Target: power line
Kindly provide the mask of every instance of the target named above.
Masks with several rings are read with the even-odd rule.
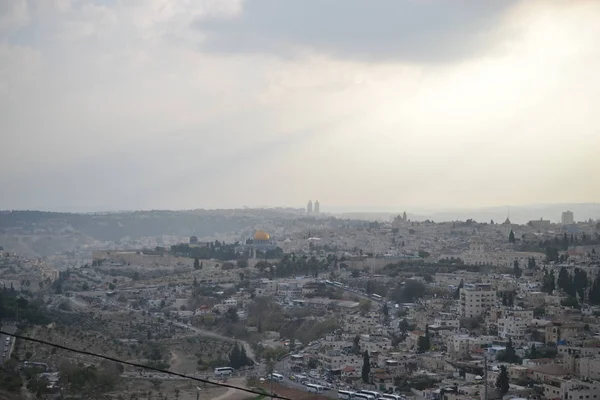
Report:
[[[180,377],[200,382],[232,389],[236,389],[261,396],[265,396],[265,393],[250,389],[219,382],[212,382],[206,379],[199,378],[175,372],[161,369],[141,364],[121,360],[111,357],[83,350],[80,350],[34,338],[13,334],[0,330],[0,334],[2,334],[16,338],[49,346],[77,353],[107,360],[122,364],[145,369],[157,372]],[[293,400],[289,398],[277,395],[270,395],[271,398],[285,400]]]

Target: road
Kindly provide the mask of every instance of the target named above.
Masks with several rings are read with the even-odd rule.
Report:
[[[188,325],[172,320],[171,319],[172,324],[181,327],[186,328],[202,336],[211,337],[216,339],[229,341],[232,342],[237,342],[243,345],[245,348],[247,356],[255,362],[255,355],[253,350],[249,343],[245,341],[238,339],[227,337],[212,331],[206,330]]]
[[[220,340],[224,340],[232,342],[237,342],[241,344],[245,347],[246,353],[249,358],[256,362],[255,354],[250,344],[245,341],[233,338],[228,337],[221,334],[216,333],[212,331],[206,330],[182,323],[175,320],[167,319],[167,322],[171,322],[173,325],[188,329],[202,336],[214,338]],[[118,304],[114,304],[125,311],[132,311],[126,307],[122,306]],[[151,315],[151,313],[148,314]]]
[[[303,391],[308,391],[308,388],[304,385],[289,378],[293,375],[298,375],[298,373],[292,372],[288,357],[286,356],[277,362],[274,367],[275,372],[280,374],[284,377],[283,381],[279,381],[278,383],[287,387]],[[330,389],[322,392],[321,394],[330,398],[338,399],[337,390],[335,389]],[[310,381],[325,386],[325,382],[321,379],[316,379],[309,376]],[[304,352],[310,352],[316,350],[319,345],[305,347]],[[305,372],[301,374],[308,376]]]
[[[1,349],[0,358],[0,364],[2,364],[6,361],[9,360],[14,347],[15,340],[14,337],[2,334],[0,337],[0,351]],[[6,326],[2,326],[2,330],[13,335],[16,331],[16,327],[11,325]],[[8,337],[10,341],[8,344],[6,341]]]

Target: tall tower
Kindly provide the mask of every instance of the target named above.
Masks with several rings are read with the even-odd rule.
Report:
[[[314,210],[315,214],[318,214],[320,211],[320,204],[318,200],[316,200],[314,206]]]
[[[566,211],[562,213],[561,222],[564,225],[570,225],[574,223],[574,216],[573,212],[569,211]]]
[[[307,206],[307,214],[312,214],[313,209],[313,205],[312,200],[309,200]]]
[[[405,210],[403,213],[403,218],[402,216],[403,221],[405,221],[406,223],[407,219],[407,215]]]

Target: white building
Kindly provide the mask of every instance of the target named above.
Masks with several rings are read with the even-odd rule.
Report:
[[[492,289],[491,284],[466,284],[460,291],[460,308],[461,316],[471,318],[478,317],[487,311],[487,310],[496,305],[496,291]]]
[[[573,212],[570,211],[566,211],[562,213],[561,219],[561,223],[564,225],[570,225],[574,223],[574,216]]]
[[[574,379],[560,382],[560,388],[552,385],[544,384],[544,395],[549,399],[558,398],[568,400],[589,400],[600,399],[600,383],[596,382],[586,382]]]
[[[507,339],[509,338],[521,340],[525,339],[527,329],[532,319],[523,318],[514,316],[508,316],[503,318],[498,319],[497,326],[498,324],[498,336]]]

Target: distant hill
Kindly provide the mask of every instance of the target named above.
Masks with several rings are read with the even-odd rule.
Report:
[[[586,221],[591,218],[595,220],[600,219],[600,203],[566,203],[564,204],[550,204],[519,206],[507,206],[465,209],[428,210],[416,209],[411,212],[410,208],[406,208],[408,220],[417,221],[423,221],[428,219],[437,222],[451,221],[472,219],[479,222],[488,222],[492,219],[497,222],[503,222],[509,215],[512,223],[524,224],[532,220],[537,220],[541,218],[555,222],[560,222],[563,211],[571,210],[576,221]],[[396,212],[388,211],[367,211],[335,213],[335,217],[353,219],[387,221],[404,212],[400,210]]]
[[[600,203],[566,203],[564,204],[547,204],[539,205],[494,207],[474,209],[454,210],[441,211],[429,213],[427,218],[437,221],[464,220],[470,218],[479,222],[488,222],[492,219],[497,222],[503,222],[510,213],[510,221],[514,223],[524,224],[532,220],[536,220],[543,219],[558,223],[561,219],[562,212],[569,210],[573,212],[575,221],[586,221],[590,218],[596,220],[600,219]]]
[[[115,241],[125,237],[135,239],[145,237],[168,235],[188,236],[195,235],[200,237],[229,232],[255,225],[260,225],[262,221],[267,221],[273,218],[291,218],[295,216],[292,212],[288,212],[281,210],[260,210],[200,210],[178,211],[142,211],[111,213],[91,214],[61,213],[33,211],[20,211],[0,212],[0,233],[27,234],[35,234],[78,233],[97,240],[106,241]]]

